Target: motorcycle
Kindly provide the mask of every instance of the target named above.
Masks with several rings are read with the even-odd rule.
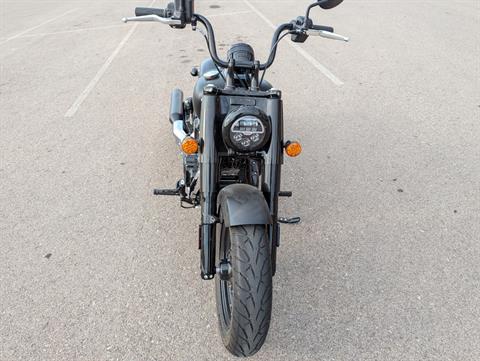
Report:
[[[309,12],[315,7],[332,9],[344,0],[320,0],[308,6],[306,14],[279,26],[274,33],[269,56],[265,64],[256,59],[253,47],[244,43],[235,44],[228,51],[226,60],[221,59],[217,54],[214,30],[207,18],[194,12],[194,0],[176,0],[164,9],[154,8],[136,8],[134,17],[123,18],[123,22],[136,21],[153,21],[168,25],[174,29],[184,29],[188,23],[205,38],[210,57],[202,62],[199,68],[192,68],[191,75],[199,78],[193,92],[193,96],[185,99],[181,89],[174,89],[171,95],[170,116],[173,132],[183,154],[183,177],[173,189],[155,189],[154,195],[179,196],[182,208],[201,207],[201,223],[199,227],[199,246],[201,257],[201,277],[205,280],[216,279],[216,299],[219,328],[224,345],[233,355],[246,357],[255,354],[264,344],[269,329],[272,306],[272,278],[276,271],[276,256],[280,241],[280,222],[293,223],[300,220],[278,218],[278,197],[291,197],[293,193],[280,190],[281,171],[284,153],[293,158],[302,152],[301,143],[284,139],[283,122],[282,93],[265,80],[265,74],[274,62],[279,42],[290,34],[292,42],[303,43],[312,35],[330,39],[348,41],[345,37],[335,34],[333,27],[314,25]]]

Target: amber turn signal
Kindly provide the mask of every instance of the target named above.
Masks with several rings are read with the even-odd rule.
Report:
[[[196,140],[190,137],[187,137],[182,141],[181,146],[182,150],[185,154],[190,155],[198,152],[198,144]]]
[[[288,141],[285,145],[285,152],[288,156],[292,157],[296,157],[301,154],[302,150],[301,144],[295,141]]]

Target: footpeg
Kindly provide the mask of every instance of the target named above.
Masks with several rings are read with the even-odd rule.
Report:
[[[279,193],[279,197],[292,197],[293,195],[294,194],[290,191],[280,191]]]
[[[301,218],[299,217],[285,218],[287,217],[279,217],[278,220],[279,223],[288,224],[297,224],[301,222]]]
[[[157,196],[179,196],[180,194],[178,189],[154,189],[153,194]]]

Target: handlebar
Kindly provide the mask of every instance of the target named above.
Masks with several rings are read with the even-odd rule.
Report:
[[[156,21],[175,26],[180,25],[182,21],[173,18],[173,12],[169,9],[138,7],[135,10],[135,17],[129,17],[121,19],[125,22],[132,21]],[[206,28],[207,32],[206,36],[208,49],[213,61],[219,66],[223,68],[228,68],[229,63],[219,58],[217,53],[215,35],[213,27],[207,18],[199,14],[192,14],[192,24],[196,29],[196,23],[199,22]],[[274,34],[272,41],[272,46],[270,55],[266,63],[260,64],[259,69],[261,71],[268,69],[273,63],[275,59],[278,42],[278,40],[283,32],[293,30],[293,23],[287,23],[278,27]]]
[[[273,36],[270,55],[266,63],[260,65],[260,70],[265,70],[269,68],[273,63],[275,59],[277,50],[278,43],[281,35],[284,31],[289,31],[293,30],[294,26],[292,23],[287,23],[279,26],[276,30]]]
[[[214,31],[212,26],[208,19],[203,16],[198,14],[194,14],[193,17],[195,19],[203,25],[204,25],[207,31],[208,36],[206,36],[208,48],[213,61],[219,66],[224,68],[228,68],[228,62],[222,60],[218,57],[217,53],[215,37]]]
[[[269,68],[274,62],[279,41],[283,36],[281,34],[287,31],[291,34],[305,34],[307,38],[308,35],[325,37],[330,39],[348,41],[348,38],[335,34],[333,28],[328,26],[314,25],[310,22],[307,29],[298,26],[294,20],[293,22],[280,25],[276,30],[273,36],[270,54],[266,62],[259,65],[258,70],[263,71]],[[186,26],[185,21],[179,18],[173,8],[169,6],[168,9],[139,7],[135,9],[135,17],[122,18],[123,22],[134,21],[155,21],[170,25],[175,28],[182,28]],[[207,18],[199,14],[191,14],[191,24],[196,31],[197,22],[203,25],[207,31],[207,34],[202,32],[206,39],[209,52],[213,61],[220,67],[225,68],[229,68],[229,63],[219,58],[217,51],[214,30],[211,24]],[[254,68],[255,64],[234,64],[239,67]]]
[[[212,26],[208,19],[203,16],[198,14],[194,14],[194,18],[203,25],[204,25],[207,30],[208,35],[207,38],[208,49],[209,49],[212,59],[217,65],[224,68],[228,68],[228,62],[223,60],[218,57],[217,53],[215,37],[214,31]],[[272,40],[272,47],[271,51],[270,56],[266,63],[260,64],[259,69],[261,71],[268,69],[273,63],[275,59],[278,40],[282,32],[288,30],[292,30],[294,24],[288,23],[280,26],[276,30]]]

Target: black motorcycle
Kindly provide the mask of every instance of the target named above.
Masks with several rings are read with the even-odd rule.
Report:
[[[191,75],[199,77],[192,96],[184,100],[182,90],[174,89],[171,96],[170,121],[183,154],[184,175],[174,189],[153,191],[155,195],[180,196],[182,208],[201,206],[201,223],[199,227],[199,246],[201,253],[201,277],[208,281],[216,276],[216,302],[221,336],[226,347],[232,354],[239,356],[252,356],[262,347],[269,329],[272,305],[272,277],[275,273],[277,248],[280,243],[279,221],[292,223],[299,220],[278,218],[278,199],[282,196],[290,197],[292,192],[282,192],[280,188],[281,170],[284,152],[289,156],[296,157],[302,152],[299,142],[284,140],[281,91],[273,88],[264,78],[266,71],[274,62],[278,44],[285,36],[290,35],[293,42],[304,43],[310,35],[345,41],[349,39],[334,33],[332,27],[315,25],[309,16],[311,9],[317,6],[329,10],[344,0],[324,0],[315,2],[308,7],[306,14],[279,26],[274,34],[269,58],[264,64],[256,60],[253,48],[245,43],[234,44],[229,50],[225,61],[217,55],[214,31],[210,22],[204,16],[194,13],[194,0],[176,0],[165,9],[149,8],[136,8],[134,17],[122,19],[126,21],[156,21],[170,26],[175,29],[184,29],[188,23],[205,37],[210,56],[197,68],[192,68]]]

